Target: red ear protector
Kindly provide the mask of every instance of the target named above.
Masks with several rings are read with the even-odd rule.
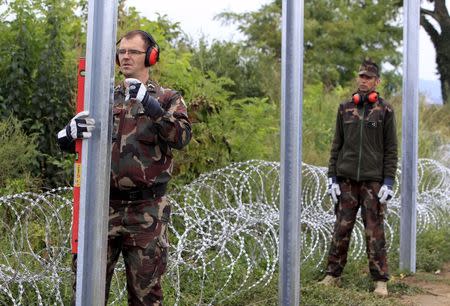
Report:
[[[150,43],[150,46],[147,48],[145,56],[145,66],[148,67],[152,66],[152,65],[156,64],[159,59],[160,48],[152,36],[146,32],[141,30],[136,30],[133,32],[138,32],[142,34]],[[120,63],[118,54],[116,52],[116,64],[120,67]],[[115,44],[119,45],[122,39],[122,38]]]
[[[352,96],[352,101],[356,104],[354,105],[358,105],[363,102],[366,101],[370,103],[374,103],[378,101],[378,93],[374,91],[372,92],[371,92],[366,95],[362,95],[358,93],[354,93]]]

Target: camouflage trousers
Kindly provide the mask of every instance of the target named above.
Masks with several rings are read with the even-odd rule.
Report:
[[[336,220],[328,258],[328,262],[326,274],[338,277],[341,275],[346,264],[351,235],[356,219],[358,210],[361,206],[361,214],[365,230],[366,250],[369,263],[369,269],[373,280],[378,281],[387,281],[389,278],[388,271],[386,247],[384,228],[384,218],[386,209],[386,205],[380,204],[377,195],[381,186],[379,182],[357,182],[349,179],[345,179],[339,183],[341,191],[338,203],[335,208]]]
[[[170,207],[165,196],[154,200],[124,201],[110,201],[106,276],[105,299],[105,306],[107,303],[112,279],[115,267],[121,252],[124,260],[126,272],[128,299],[128,304],[135,306],[141,305],[150,306],[162,305],[163,295],[161,284],[161,277],[166,272],[169,245],[167,234],[167,226],[170,216]],[[76,273],[76,256],[74,256],[72,268]],[[74,281],[74,297],[76,285]]]

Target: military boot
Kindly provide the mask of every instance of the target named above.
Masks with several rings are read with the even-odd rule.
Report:
[[[374,294],[378,295],[379,296],[384,297],[388,296],[387,286],[387,282],[383,281],[376,281],[375,285]]]
[[[339,277],[334,277],[330,275],[326,275],[324,279],[322,281],[318,282],[318,284],[328,286],[337,286],[339,282]]]

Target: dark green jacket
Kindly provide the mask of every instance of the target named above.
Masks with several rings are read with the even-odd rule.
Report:
[[[328,176],[349,178],[358,181],[382,181],[386,178],[394,179],[397,166],[397,146],[396,127],[394,111],[391,106],[380,98],[377,102],[373,103],[364,102],[360,107],[356,106],[351,100],[340,104],[337,113],[335,136],[333,141],[329,163]]]

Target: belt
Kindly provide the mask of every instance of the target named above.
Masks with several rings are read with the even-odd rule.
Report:
[[[110,200],[134,201],[154,199],[163,196],[165,193],[166,188],[166,184],[159,184],[150,188],[138,188],[140,189],[135,188],[130,190],[121,190],[114,188],[110,188]]]

